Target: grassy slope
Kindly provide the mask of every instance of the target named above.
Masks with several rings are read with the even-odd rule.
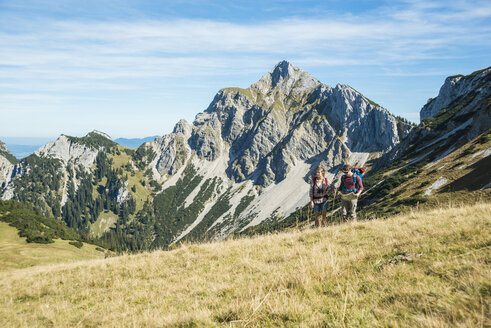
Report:
[[[0,271],[30,267],[37,265],[41,265],[70,262],[83,260],[103,258],[105,254],[96,250],[97,246],[84,243],[83,247],[79,249],[74,246],[69,244],[69,240],[65,240],[57,239],[53,244],[45,244],[27,243],[24,238],[18,237],[18,230],[4,222],[0,222]]]
[[[184,245],[177,249],[52,267],[41,267],[0,273],[0,326],[146,326],[150,327],[247,326],[371,327],[375,326],[436,327],[456,326],[481,327],[490,323],[486,316],[491,299],[490,268],[491,204],[483,203],[474,205],[412,213],[387,219],[337,225],[317,230],[298,231],[201,245]]]
[[[490,166],[491,156],[483,157],[485,151],[491,149],[491,129],[442,158],[429,163],[420,167],[421,173],[416,173],[417,169],[409,170],[405,175],[407,179],[390,189],[390,193],[369,206],[363,207],[361,217],[380,216],[384,213],[389,215],[395,212],[402,212],[410,210],[416,203],[412,202],[405,203],[415,197],[423,197],[425,202],[420,204],[429,208],[452,202],[464,202],[468,204],[480,200],[491,200],[489,190],[479,190],[485,185],[490,182],[491,176]],[[370,194],[371,185],[368,180],[374,185],[392,175],[396,175],[409,164],[412,159],[400,162],[396,168],[384,170],[378,174],[379,178],[367,179],[365,194],[360,198],[376,196],[380,191],[375,187],[375,195]],[[441,187],[432,191],[430,197],[424,194],[432,184],[442,178],[447,179],[447,183]],[[429,150],[437,150],[440,146],[440,142],[424,151],[415,155],[415,159]],[[443,148],[438,154],[444,153],[448,148]],[[424,162],[420,161],[417,165]]]
[[[136,202],[136,210],[137,212],[142,209],[144,203],[151,194],[151,187],[147,184],[145,188],[139,181],[145,180],[148,184],[149,179],[144,176],[144,171],[136,169],[132,172],[127,171],[123,166],[133,163],[132,157],[123,151],[128,147],[118,146],[119,155],[113,155],[109,156],[113,161],[113,168],[118,169],[123,167],[124,174],[128,176],[128,184],[127,189],[134,198]],[[133,192],[131,189],[134,185],[136,192]]]

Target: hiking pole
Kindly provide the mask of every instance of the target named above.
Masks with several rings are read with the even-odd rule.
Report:
[[[334,209],[336,196],[337,192],[335,191],[333,195],[332,209],[331,212],[331,220],[334,221]]]

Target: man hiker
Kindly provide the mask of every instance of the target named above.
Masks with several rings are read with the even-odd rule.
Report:
[[[327,202],[328,195],[332,189],[329,184],[328,180],[325,176],[325,171],[323,167],[318,167],[316,171],[316,175],[314,178],[310,187],[310,192],[309,192],[311,203],[311,207],[313,208],[315,217],[315,226],[319,227],[326,224]],[[322,219],[319,218],[322,216]]]
[[[356,169],[354,170],[351,165],[343,165],[343,175],[341,178],[341,183],[337,192],[341,194],[342,208],[342,217],[344,221],[349,217],[356,220],[356,212],[357,202],[358,198],[363,190],[363,186],[361,177],[356,173]]]

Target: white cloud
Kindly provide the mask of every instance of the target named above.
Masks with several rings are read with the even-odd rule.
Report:
[[[28,21],[14,17],[0,22],[0,45],[0,105],[3,111],[27,110],[35,106],[39,111],[66,108],[81,108],[80,101],[99,101],[111,108],[111,92],[134,96],[160,94],[159,102],[164,97],[169,100],[168,106],[172,108],[181,105],[186,86],[198,85],[203,81],[237,80],[241,77],[262,74],[279,60],[288,59],[303,68],[325,67],[358,70],[373,66],[384,76],[434,76],[447,74],[438,67],[422,68],[425,64],[441,60],[451,61],[473,56],[472,50],[476,48],[489,53],[491,5],[486,2],[451,1],[447,2],[408,0],[357,15],[328,15],[322,19],[300,18],[282,19],[248,24],[207,20],[179,19],[169,20],[98,21],[33,19]]]
[[[410,61],[422,61],[448,55],[446,49],[457,44],[461,47],[477,45],[490,38],[491,30],[486,25],[476,26],[476,18],[491,17],[491,6],[487,5],[482,8],[461,8],[458,12],[444,11],[428,14],[425,10],[440,10],[442,5],[430,2],[412,1],[410,8],[398,10],[389,8],[381,16],[339,17],[328,17],[324,20],[302,19],[288,19],[257,24],[242,24],[201,20],[114,22],[92,22],[70,21],[44,22],[35,21],[35,26],[26,21],[22,31],[15,33],[0,32],[0,42],[3,46],[0,56],[0,75],[14,85],[22,84],[24,79],[45,81],[68,80],[75,82],[70,87],[84,87],[83,81],[94,81],[108,79],[173,77],[225,75],[235,68],[245,71],[256,70],[271,58],[295,58],[299,63],[308,62],[320,65],[371,65],[375,63],[390,65]],[[449,20],[458,19],[459,24],[448,24]]]

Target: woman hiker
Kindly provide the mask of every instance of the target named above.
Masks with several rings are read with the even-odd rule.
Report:
[[[331,190],[331,186],[329,185],[328,180],[325,176],[325,171],[323,167],[318,167],[314,178],[310,187],[310,192],[309,192],[311,203],[311,207],[313,208],[315,216],[315,227],[319,227],[322,225],[326,225],[327,201],[327,197]],[[322,219],[320,220],[321,215]]]

